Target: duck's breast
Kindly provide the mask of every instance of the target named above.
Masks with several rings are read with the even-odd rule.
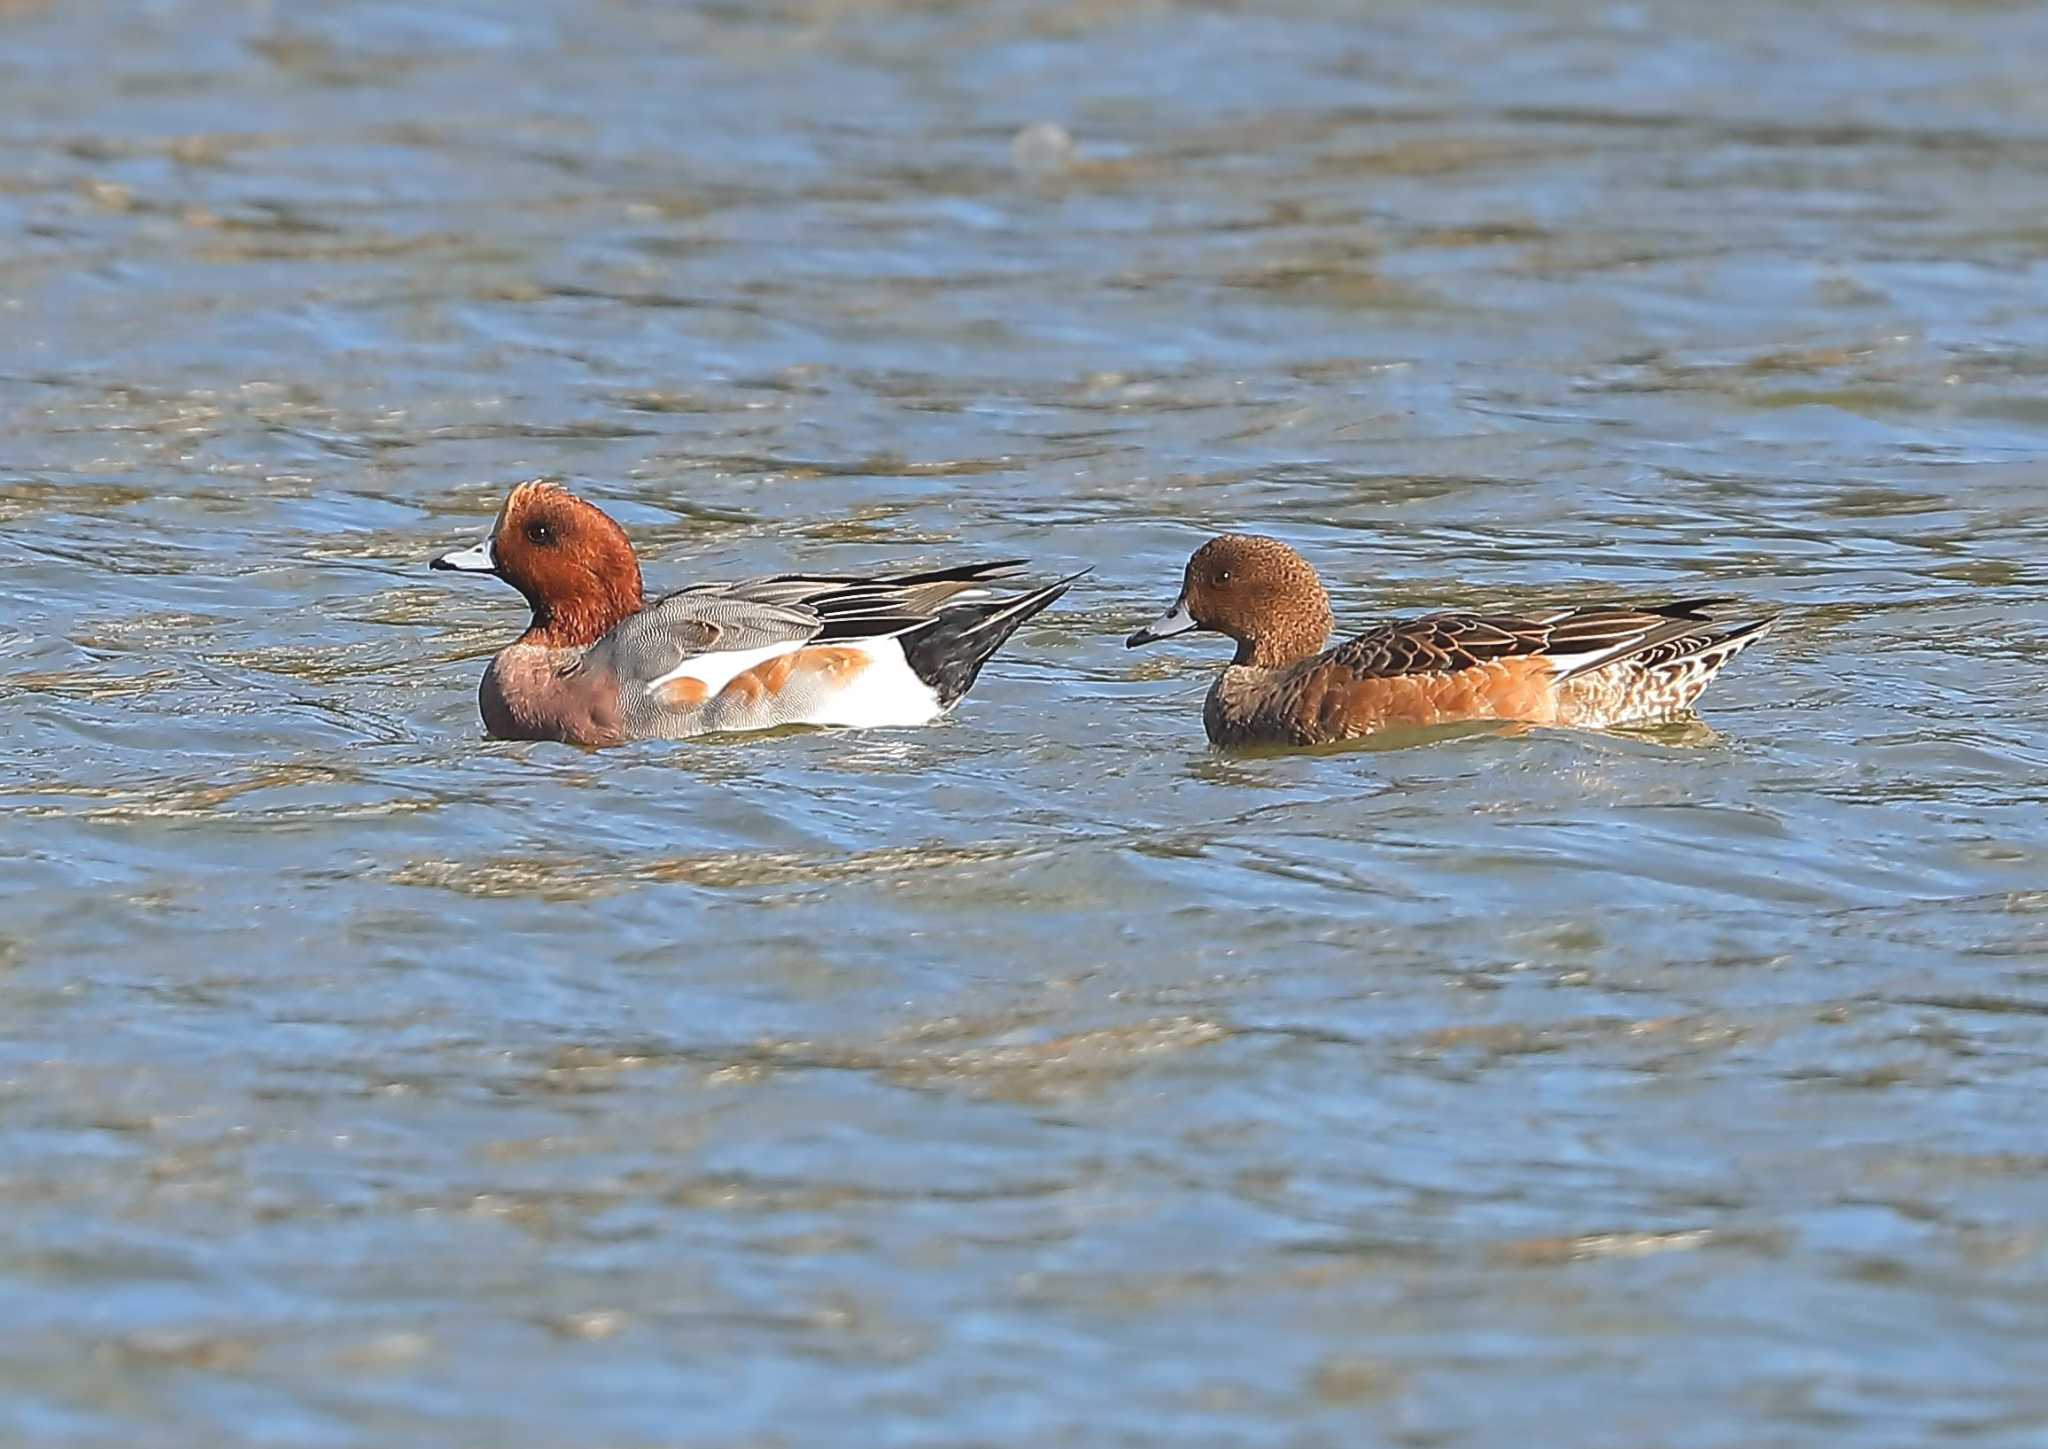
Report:
[[[588,746],[616,744],[627,738],[616,676],[588,651],[516,644],[500,652],[487,669],[479,689],[479,707],[487,732],[495,738],[556,741]]]

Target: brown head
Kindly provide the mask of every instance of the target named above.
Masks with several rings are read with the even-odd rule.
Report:
[[[1334,624],[1327,595],[1312,567],[1288,545],[1266,536],[1222,535],[1202,546],[1188,562],[1180,595],[1166,615],[1127,639],[1130,648],[1193,630],[1211,630],[1231,637],[1239,645],[1233,663],[1269,668],[1283,667],[1321,651]]]
[[[531,606],[533,618],[522,642],[553,647],[583,647],[595,641],[642,607],[642,583],[636,556],[622,528],[599,509],[552,481],[536,480],[517,485],[505,501],[488,541],[434,558],[434,569],[494,574],[517,588]]]

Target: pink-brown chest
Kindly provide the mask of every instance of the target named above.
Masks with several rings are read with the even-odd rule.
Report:
[[[611,671],[590,665],[583,650],[515,644],[500,652],[487,668],[479,689],[479,709],[488,734],[501,739],[549,740],[588,746],[615,744],[623,740],[618,682]]]

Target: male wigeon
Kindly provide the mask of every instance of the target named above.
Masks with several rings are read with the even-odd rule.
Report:
[[[1597,606],[1550,608],[1519,614],[1448,612],[1386,623],[1325,651],[1334,622],[1326,592],[1313,568],[1293,549],[1273,538],[1226,534],[1203,545],[1188,562],[1180,597],[1161,619],[1128,637],[1128,648],[1197,629],[1221,632],[1237,642],[1236,655],[1208,692],[1203,721],[1216,745],[1314,744],[1358,738],[1388,729],[1487,719],[1597,728],[1668,717],[1686,709],[1727,662],[1772,626],[1771,617],[1724,625],[1703,611],[1726,600],[1699,599],[1634,608]]]
[[[1060,597],[1080,575],[1019,595],[991,600],[985,583],[1013,575],[1023,564],[1009,561],[874,578],[793,574],[689,587],[644,604],[638,559],[623,529],[601,510],[557,484],[537,479],[512,489],[486,542],[432,559],[434,569],[493,574],[519,590],[533,610],[527,631],[494,658],[480,683],[479,707],[488,734],[499,738],[552,740],[587,746],[792,725],[871,727],[922,724],[945,713],[965,694],[990,656],[1021,624]]]

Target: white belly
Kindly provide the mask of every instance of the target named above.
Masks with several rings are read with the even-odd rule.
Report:
[[[911,670],[898,643],[893,639],[863,641],[858,647],[873,661],[844,685],[817,699],[805,712],[805,723],[844,727],[867,728],[924,724],[944,714],[935,691]]]

